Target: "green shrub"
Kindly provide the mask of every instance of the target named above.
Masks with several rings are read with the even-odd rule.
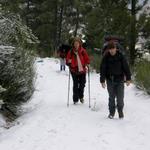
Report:
[[[101,60],[101,56],[100,52],[92,50],[90,50],[92,51],[88,50],[88,54],[90,55],[90,65],[92,68],[92,69],[96,70],[97,73],[99,73],[99,69]]]
[[[35,77],[34,64],[34,54],[33,56],[34,51],[33,51],[36,46],[38,42],[37,38],[33,35],[30,29],[22,23],[19,17],[12,14],[4,15],[0,14],[0,68],[1,72],[0,77],[0,86],[2,86],[5,90],[6,88],[5,92],[1,93],[0,98],[1,99],[2,99],[4,103],[2,106],[2,110],[7,110],[3,108],[6,108],[15,114],[19,113],[18,112],[18,106],[24,102],[28,101],[32,95],[34,90],[34,81]]]
[[[140,61],[136,63],[135,70],[135,84],[139,87],[143,89],[149,94],[150,94],[150,62],[146,60],[143,59],[141,60]]]

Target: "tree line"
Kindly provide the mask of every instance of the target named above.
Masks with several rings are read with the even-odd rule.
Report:
[[[98,47],[102,47],[104,36],[109,35],[116,35],[120,36],[124,38],[126,47],[129,49],[130,55],[130,61],[133,65],[136,57],[136,52],[135,45],[139,37],[139,35],[147,39],[150,39],[150,32],[149,28],[150,20],[150,16],[143,11],[142,13],[139,13],[147,3],[149,0],[145,0],[141,2],[138,0],[75,0],[27,0],[2,0],[1,4],[2,8],[6,12],[13,12],[19,14],[23,19],[26,25],[32,29],[34,34],[39,38],[40,42],[39,47],[39,51],[45,51],[49,55],[53,54],[53,52],[57,49],[59,44],[63,42],[68,42],[68,39],[74,36],[82,34],[85,35],[85,39],[88,44],[91,48]]]
[[[141,59],[137,61],[136,57],[138,52],[135,46],[140,37],[143,39],[143,51],[145,49],[150,50],[150,7],[147,7],[148,0],[139,1],[137,0],[70,0],[2,0],[0,2],[0,68],[1,72],[0,77],[0,110],[7,118],[11,114],[16,117],[20,108],[20,104],[24,103],[30,99],[34,91],[35,72],[34,68],[35,56],[35,52],[41,55],[52,56],[57,50],[60,44],[64,43],[68,44],[71,38],[77,36],[81,36],[86,42],[88,48],[91,49],[90,53],[94,57],[91,63],[95,68],[99,66],[100,59],[99,54],[95,53],[93,49],[96,48],[100,49],[102,46],[104,41],[104,37],[108,35],[116,35],[124,38],[124,46],[128,50],[130,57],[130,63],[134,66],[135,76],[135,84],[139,87],[143,89],[148,93],[150,93],[150,88],[149,77],[150,73],[149,66],[150,62]]]

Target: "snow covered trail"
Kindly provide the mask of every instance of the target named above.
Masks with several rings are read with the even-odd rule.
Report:
[[[149,130],[150,120],[149,113],[150,115],[150,98],[139,91],[133,85],[125,88],[125,117],[123,120],[119,120],[116,112],[115,119],[111,120],[107,118],[108,113],[107,102],[108,96],[106,90],[102,89],[99,83],[99,74],[91,73],[91,106],[96,108],[93,110],[88,108],[88,87],[86,84],[85,93],[85,104],[73,105],[72,98],[72,80],[71,78],[70,101],[70,105],[68,109],[67,104],[68,76],[68,70],[65,72],[59,72],[59,63],[57,59],[50,58],[40,59],[44,62],[36,62],[37,70],[37,77],[36,90],[31,101],[23,107],[28,112],[17,120],[21,123],[7,130],[0,127],[0,150],[75,150],[146,150],[150,150],[150,134]]]

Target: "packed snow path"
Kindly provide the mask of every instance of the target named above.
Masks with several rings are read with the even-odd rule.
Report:
[[[124,108],[125,117],[122,121],[118,119],[118,115],[116,112],[115,119],[107,119],[108,111],[107,105],[108,99],[107,91],[101,88],[99,81],[99,75],[91,72],[91,103],[92,109],[88,108],[88,84],[86,84],[85,93],[85,104],[73,105],[72,98],[72,80],[71,78],[70,99],[70,104],[67,108],[68,73],[68,70],[64,72],[59,72],[59,62],[57,59],[49,58],[44,59],[39,59],[36,61],[37,75],[36,90],[30,102],[22,107],[26,112],[23,116],[18,119],[19,124],[9,129],[0,128],[0,149],[3,150],[70,150],[150,150],[150,141],[149,143],[150,136],[150,98],[139,91],[132,85],[129,87],[125,87],[125,110]]]

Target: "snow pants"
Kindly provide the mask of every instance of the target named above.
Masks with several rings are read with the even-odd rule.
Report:
[[[73,81],[73,102],[78,102],[78,100],[84,97],[84,89],[86,81],[86,74],[85,73],[83,74],[79,74],[71,73]]]
[[[116,106],[118,110],[118,112],[123,110],[124,104],[124,81],[116,82],[109,80],[107,80],[107,88],[109,96],[109,103],[108,101],[109,112],[112,114],[116,113],[115,112]],[[116,98],[116,102],[115,101]],[[117,104],[115,103],[117,102]]]
[[[65,72],[65,67],[66,63],[65,58],[60,58],[60,71],[64,70]]]

